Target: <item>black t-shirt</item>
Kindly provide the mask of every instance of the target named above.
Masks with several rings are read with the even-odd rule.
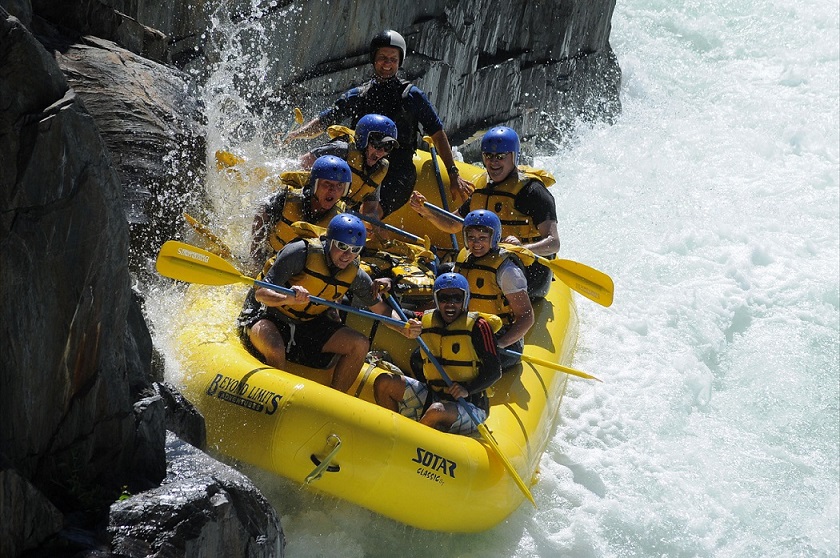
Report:
[[[537,180],[530,180],[520,191],[514,199],[514,207],[522,213],[530,217],[535,227],[546,221],[557,221],[557,215],[555,201],[553,197],[547,188]],[[462,217],[465,216],[474,209],[482,209],[478,207],[471,207],[472,197],[459,208],[458,212]]]

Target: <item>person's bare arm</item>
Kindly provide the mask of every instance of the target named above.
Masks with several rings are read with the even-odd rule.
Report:
[[[286,133],[282,140],[283,143],[287,143],[293,140],[314,138],[321,134],[324,130],[319,118],[317,117],[298,128]]]
[[[443,162],[444,168],[449,176],[450,180],[450,193],[452,197],[452,201],[458,204],[463,203],[472,193],[474,189],[474,185],[462,177],[457,172],[453,172],[455,166],[455,162],[451,146],[445,131],[442,129],[431,136],[437,151]]]
[[[507,236],[502,241],[503,243],[512,244],[525,247],[536,255],[547,256],[558,253],[560,247],[559,234],[557,228],[557,222],[552,220],[548,220],[541,223],[537,226],[541,239],[536,242],[529,244],[523,244],[520,239],[514,236]]]
[[[514,316],[514,321],[509,328],[502,336],[497,339],[497,344],[500,348],[504,348],[514,343],[524,336],[534,323],[534,314],[532,306],[526,290],[506,295],[509,305]]]
[[[452,233],[458,233],[462,230],[462,225],[458,220],[444,216],[437,212],[425,207],[426,199],[420,192],[414,191],[409,201],[409,205],[422,216],[433,224],[437,228],[445,232]]]

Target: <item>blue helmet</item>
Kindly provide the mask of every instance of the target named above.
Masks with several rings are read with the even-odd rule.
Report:
[[[484,209],[481,209],[472,211],[466,215],[463,222],[464,240],[466,246],[466,229],[470,227],[476,227],[488,229],[492,230],[491,245],[491,249],[496,249],[501,238],[501,222],[498,216],[492,211]]]
[[[405,40],[398,32],[391,30],[384,30],[376,35],[371,41],[370,46],[370,55],[371,63],[373,63],[378,49],[384,47],[391,47],[399,49],[399,66],[402,66],[407,48]]]
[[[367,114],[360,119],[356,125],[355,132],[355,141],[356,145],[360,150],[364,150],[368,144],[369,134],[373,133],[380,135],[379,141],[384,141],[387,137],[397,143],[398,134],[396,125],[393,120],[385,116],[378,114]]]
[[[347,213],[342,213],[332,218],[327,227],[326,237],[329,241],[334,240],[345,243],[352,246],[357,246],[364,247],[366,240],[367,232],[363,223],[357,216]]]
[[[437,308],[440,309],[440,305],[438,301],[438,291],[445,289],[459,289],[463,291],[464,295],[464,300],[462,309],[467,310],[470,296],[469,285],[467,279],[462,274],[451,272],[441,274],[436,279],[433,286],[433,294],[435,302]]]
[[[342,197],[347,195],[352,177],[352,173],[350,168],[346,161],[333,155],[326,155],[318,158],[313,164],[310,173],[310,181],[313,186],[313,192],[317,192],[318,181],[322,179],[336,181],[345,185],[344,191]]]
[[[482,153],[503,153],[514,152],[514,162],[518,163],[520,148],[520,142],[518,134],[511,128],[503,126],[497,126],[489,130],[483,137],[481,143],[481,149]]]

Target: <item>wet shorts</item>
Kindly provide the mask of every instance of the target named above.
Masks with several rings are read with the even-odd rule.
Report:
[[[335,354],[322,351],[323,347],[332,336],[340,329],[346,326],[340,322],[335,321],[322,314],[312,320],[296,324],[291,324],[274,316],[264,314],[258,318],[250,320],[247,324],[240,327],[240,337],[245,347],[258,358],[263,359],[250,341],[249,334],[251,326],[261,319],[266,319],[272,322],[278,329],[286,345],[286,356],[289,361],[314,368],[325,369],[332,365]]]
[[[402,400],[398,405],[398,410],[401,415],[419,421],[426,409],[433,403],[442,400],[434,391],[430,391],[426,384],[409,377],[404,377],[406,388]],[[468,435],[473,433],[477,430],[477,426],[470,417],[470,412],[481,422],[486,421],[487,414],[484,410],[466,401],[456,401],[458,417],[448,430],[451,433]],[[427,401],[430,396],[431,398],[427,406]]]

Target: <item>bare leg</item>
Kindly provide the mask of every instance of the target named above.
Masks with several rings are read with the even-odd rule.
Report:
[[[267,364],[275,368],[281,369],[286,365],[285,350],[285,343],[282,336],[276,326],[270,320],[262,319],[255,323],[251,328],[249,334],[250,341],[254,346],[265,358]]]
[[[445,432],[448,430],[458,417],[456,404],[449,401],[443,402],[436,402],[431,405],[421,419],[420,423]]]
[[[381,406],[394,412],[398,412],[398,404],[403,398],[406,387],[406,383],[402,376],[394,374],[383,374],[378,376],[374,382],[374,394],[376,402]]]
[[[349,327],[343,327],[334,333],[323,347],[323,351],[340,355],[334,370],[331,386],[335,389],[346,393],[356,379],[369,349],[369,341],[365,336]]]

